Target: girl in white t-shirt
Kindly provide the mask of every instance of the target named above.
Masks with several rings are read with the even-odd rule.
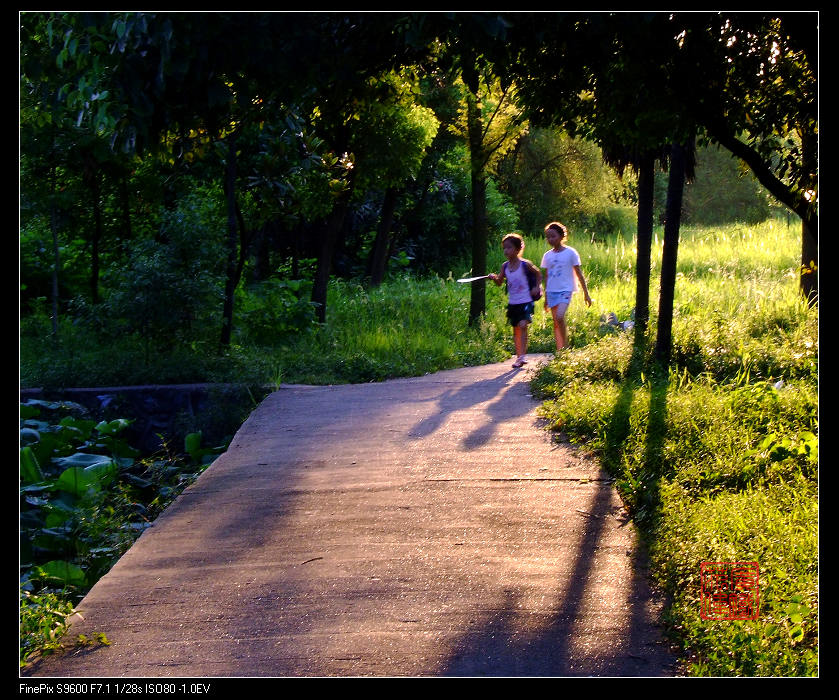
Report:
[[[517,369],[527,363],[526,356],[528,340],[528,326],[531,322],[534,309],[534,301],[541,296],[541,272],[533,263],[521,257],[524,246],[523,238],[519,234],[511,233],[502,238],[502,245],[506,261],[502,266],[499,274],[487,275],[499,286],[506,280],[508,296],[507,317],[513,329],[516,358],[513,367]]]
[[[545,228],[546,239],[551,248],[542,256],[541,267],[546,270],[545,283],[545,306],[552,314],[557,352],[568,346],[568,334],[565,315],[578,282],[583,291],[586,304],[591,307],[592,302],[581,267],[580,257],[576,250],[566,245],[567,228],[559,222],[551,222]]]

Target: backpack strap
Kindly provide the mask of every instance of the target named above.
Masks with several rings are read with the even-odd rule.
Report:
[[[538,273],[538,268],[530,261],[522,258],[522,262],[528,282],[530,291],[531,290],[540,286],[540,277]],[[541,288],[537,295],[530,294],[535,301],[541,298]]]
[[[523,264],[525,273],[528,281],[529,287],[530,288],[537,286],[538,278],[535,271],[535,265],[531,261],[522,258],[521,263]]]

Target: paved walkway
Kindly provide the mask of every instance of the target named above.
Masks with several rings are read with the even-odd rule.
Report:
[[[227,452],[170,506],[84,599],[70,635],[104,633],[112,644],[46,658],[26,675],[53,677],[524,676],[632,676],[673,675],[674,663],[654,621],[658,610],[648,589],[632,526],[613,487],[596,463],[565,444],[555,444],[539,425],[525,370],[513,370],[507,362],[373,384],[320,387],[286,386],[267,397],[240,429]]]

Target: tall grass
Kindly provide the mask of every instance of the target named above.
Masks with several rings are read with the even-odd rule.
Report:
[[[667,374],[656,373],[648,347],[635,345],[630,334],[607,335],[582,345],[544,368],[533,384],[544,400],[543,411],[553,428],[596,451],[613,476],[649,547],[652,571],[671,601],[666,617],[674,640],[682,646],[685,672],[692,675],[795,676],[818,674],[818,313],[801,302],[796,286],[800,230],[773,222],[753,227],[735,226],[719,229],[687,229],[682,235],[674,317],[674,365]],[[756,561],[760,568],[760,606],[757,620],[701,620],[700,564],[704,561]],[[621,315],[623,249],[620,243],[608,253],[581,245],[584,264],[590,266],[592,294],[609,300]],[[660,262],[660,252],[655,248],[653,280]],[[658,298],[654,282],[650,299]]]

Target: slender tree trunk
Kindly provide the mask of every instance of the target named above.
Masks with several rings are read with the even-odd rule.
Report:
[[[93,201],[94,227],[91,244],[91,265],[90,282],[91,302],[96,305],[99,301],[99,295],[98,286],[100,271],[100,245],[103,235],[103,229],[99,180],[99,176],[98,172],[94,170],[89,178],[89,182]]]
[[[686,156],[686,147],[680,144],[673,144],[671,151],[669,179],[668,185],[661,276],[661,288],[660,292],[655,353],[656,359],[663,368],[669,367],[672,350],[672,329],[681,211],[685,180]]]
[[[317,269],[313,285],[311,299],[316,305],[316,317],[321,324],[326,322],[328,284],[335,252],[338,244],[339,234],[343,225],[351,194],[351,186],[345,192],[340,195],[325,223],[322,236]]]
[[[52,194],[50,201],[50,227],[52,236],[53,252],[53,267],[51,276],[52,292],[52,335],[55,340],[58,336],[58,302],[59,294],[58,273],[60,266],[60,252],[58,238],[58,231],[56,197],[56,171],[54,166],[50,170],[50,175]]]
[[[236,209],[236,214],[237,228],[239,236],[237,264],[235,270],[233,282],[233,289],[235,290],[242,278],[246,262],[253,245],[254,232],[248,229],[240,207],[234,197],[234,205]]]
[[[814,214],[809,218],[802,218],[802,252],[800,282],[800,290],[810,307],[818,303],[818,216]],[[810,174],[809,181],[806,185],[807,189],[815,191],[817,184],[817,139],[812,134],[808,134],[802,141],[803,160],[810,167],[806,168]]]
[[[486,180],[482,173],[472,173],[473,217],[472,248],[472,276],[486,275],[488,237],[486,207]],[[469,325],[475,325],[485,313],[486,307],[486,293],[485,280],[479,280],[471,284],[469,319]]]
[[[649,319],[649,293],[651,269],[651,251],[654,216],[654,196],[655,162],[654,155],[644,156],[639,166],[638,187],[638,209],[637,232],[635,325],[636,339],[640,340],[646,335]]]
[[[486,186],[485,157],[483,148],[482,121],[477,99],[478,83],[477,74],[473,72],[467,76],[467,127],[470,153],[472,202],[472,276],[486,275],[487,258],[488,228],[486,206]],[[472,325],[476,324],[486,311],[486,292],[485,279],[471,284],[470,309],[468,323]]]
[[[264,223],[259,231],[255,232],[252,247],[254,257],[253,272],[252,278],[257,281],[263,281],[269,278],[271,273],[270,262],[270,249],[269,240],[273,232],[276,228],[276,224],[272,221]]]
[[[809,306],[814,306],[818,304],[818,229],[817,218],[814,218],[813,226],[808,225],[807,221],[802,221],[802,252],[800,284],[800,289]]]
[[[224,185],[227,208],[227,253],[226,276],[221,335],[220,342],[222,348],[230,345],[232,334],[234,298],[235,293],[239,235],[238,230],[235,183],[237,175],[237,168],[236,147],[237,135],[234,131],[228,138],[228,152],[225,167],[225,181]]]
[[[297,222],[292,233],[293,238],[292,243],[292,278],[296,280],[300,278],[300,259],[303,246],[302,240],[305,234],[305,231],[302,223]]]
[[[371,286],[377,286],[381,284],[386,272],[389,250],[390,232],[398,199],[398,190],[394,187],[388,187],[385,193],[377,233],[370,256],[369,274]]]
[[[120,180],[120,200],[122,212],[123,224],[123,233],[121,237],[123,241],[132,239],[132,227],[130,203],[128,188],[128,175],[123,174]]]

